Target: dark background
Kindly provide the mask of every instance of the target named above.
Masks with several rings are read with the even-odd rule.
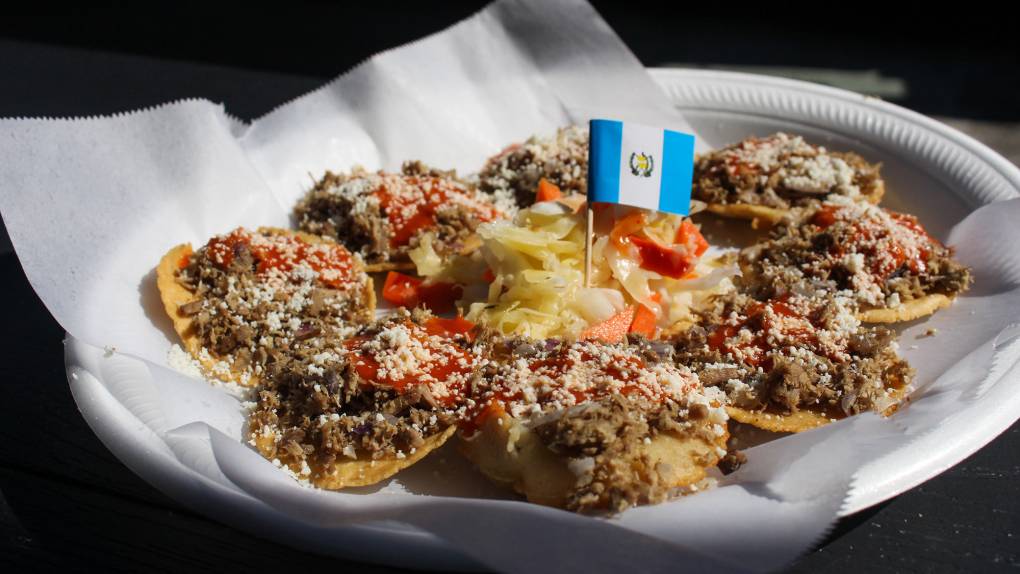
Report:
[[[909,93],[895,101],[924,114],[996,120],[1020,120],[1020,64],[1015,19],[1001,9],[970,2],[937,7],[929,2],[750,3],[614,2],[595,1],[594,5],[647,67],[675,63],[748,66],[789,66],[879,72],[882,76],[904,79]],[[400,45],[445,27],[483,7],[485,2],[398,2],[381,0],[355,3],[293,2],[272,6],[178,2],[170,4],[90,2],[67,6],[37,3],[20,14],[0,18],[0,38],[4,38],[325,79],[345,71],[375,52]],[[70,70],[48,76],[53,89],[73,89],[77,82],[90,81],[117,93],[124,89],[110,76],[84,78]],[[76,113],[86,114],[120,111],[127,100],[105,92],[76,103]],[[266,103],[254,92],[252,100],[229,101],[228,110],[246,120],[266,112]],[[217,97],[202,86],[179,84],[152,102],[187,96]],[[40,98],[39,85],[5,83],[3,89],[26,98]],[[36,103],[41,114],[67,114],[59,99],[43,98]],[[142,86],[131,86],[132,96],[147,95]],[[18,110],[0,109],[1,116]]]
[[[185,97],[203,97],[224,103],[231,114],[249,120],[341,73],[372,54],[441,29],[479,9],[484,3],[406,3],[377,1],[355,5],[293,2],[273,7],[192,3],[154,6],[95,2],[69,7],[38,3],[0,18],[0,116],[89,116],[143,107]],[[87,428],[69,395],[61,361],[63,333],[29,288],[15,256],[0,243],[0,269],[6,313],[0,335],[0,386],[0,563],[18,571],[77,570],[290,570],[320,568],[384,569],[305,554],[228,529],[164,497],[116,461]],[[682,6],[654,2],[594,3],[646,66],[681,64],[800,75],[862,89],[926,114],[972,120],[1016,145],[1020,61],[1011,18],[975,5],[941,8],[919,3],[895,14],[882,4],[778,5],[773,3]],[[1020,427],[1015,426],[989,446],[942,475],[882,505],[841,521],[834,533],[793,567],[793,571],[987,571],[1020,567],[1020,454]]]

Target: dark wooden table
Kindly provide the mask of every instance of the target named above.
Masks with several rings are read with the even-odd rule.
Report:
[[[184,507],[153,489],[116,460],[89,430],[70,397],[62,362],[62,331],[31,290],[15,256],[5,247],[0,250],[0,279],[3,283],[4,320],[0,335],[4,357],[0,371],[0,564],[18,571],[55,570],[247,571],[332,569],[387,570],[298,552],[233,530]],[[791,567],[793,572],[922,571],[988,571],[1014,569],[1020,565],[1020,424],[1015,426],[964,462],[928,482],[888,502],[841,521],[823,544]],[[85,115],[131,109],[184,97],[199,96],[226,103],[229,112],[248,119],[323,83],[322,77],[298,76],[0,40],[0,116]]]

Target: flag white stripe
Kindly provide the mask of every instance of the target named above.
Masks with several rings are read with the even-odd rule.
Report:
[[[663,152],[663,129],[655,128],[623,122],[620,167],[619,203],[655,210],[659,208]],[[650,159],[650,174],[639,165],[637,175],[632,168],[632,158],[637,161],[642,153]]]

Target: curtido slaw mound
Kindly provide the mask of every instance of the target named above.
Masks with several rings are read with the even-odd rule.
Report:
[[[444,262],[426,239],[410,254],[421,275],[435,284],[449,282],[488,287],[467,309],[467,319],[506,335],[521,335],[537,339],[555,337],[617,339],[632,331],[652,338],[658,331],[692,318],[690,309],[709,296],[731,287],[730,278],[740,272],[731,255],[712,251],[691,220],[667,213],[650,213],[621,206],[597,205],[590,286],[585,287],[585,214],[574,201],[543,201],[519,212],[513,219],[486,223],[477,230],[483,245],[473,254]]]

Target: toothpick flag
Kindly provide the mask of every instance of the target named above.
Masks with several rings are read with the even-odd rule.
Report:
[[[689,215],[693,171],[694,135],[631,123],[601,119],[590,120],[589,170],[588,175],[585,268],[585,285],[590,287],[592,239],[594,218],[593,203],[621,204],[683,215]]]
[[[597,119],[590,122],[590,141],[588,198],[591,202],[614,203],[685,215],[689,214],[693,168],[694,136],[670,130],[611,120]]]

